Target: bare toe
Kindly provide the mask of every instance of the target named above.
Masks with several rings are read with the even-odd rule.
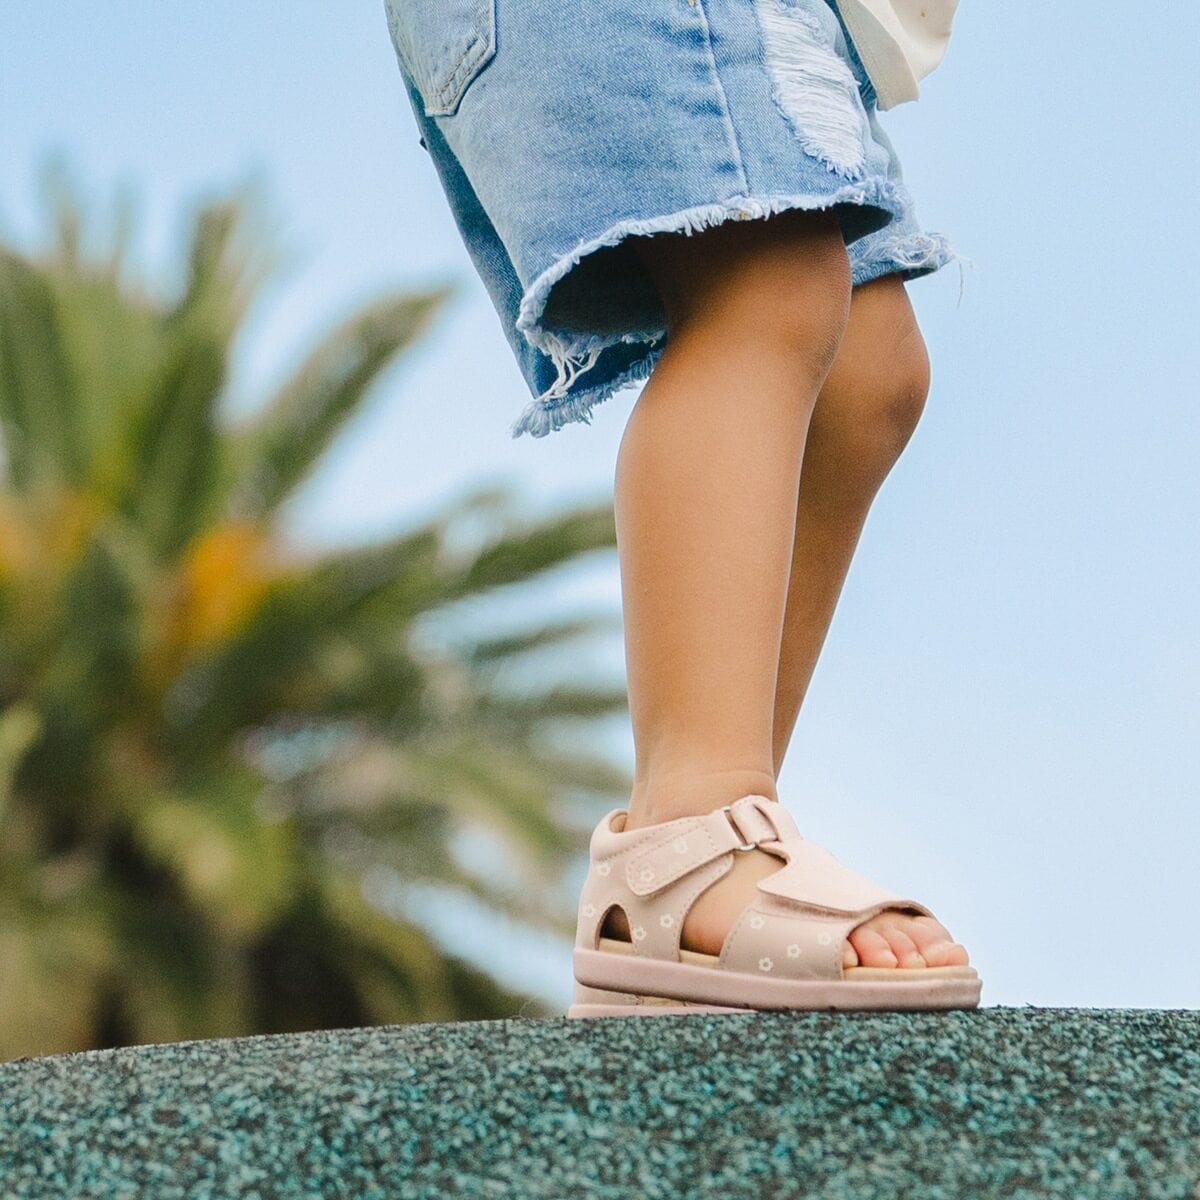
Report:
[[[968,956],[965,948],[954,942],[947,930],[932,917],[919,916],[910,918],[905,916],[903,928],[915,943],[928,966],[955,966],[968,964]]]
[[[867,967],[896,967],[899,963],[887,939],[869,923],[865,923],[851,932],[848,939],[856,951],[861,965]]]
[[[881,931],[888,942],[901,968],[910,969],[922,968],[928,965],[914,941],[902,927],[894,926]]]
[[[968,954],[962,946],[954,942],[946,929],[932,917],[916,916],[894,910],[886,910],[855,929],[848,939],[856,951],[861,965],[875,967],[896,967],[913,969],[931,967],[968,965]]]
[[[926,947],[922,953],[929,966],[964,966],[969,964],[969,957],[965,948],[961,945],[948,940],[943,940]]]

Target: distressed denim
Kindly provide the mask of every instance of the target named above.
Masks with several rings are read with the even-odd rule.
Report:
[[[510,432],[543,436],[570,423],[589,423],[594,405],[648,376],[667,342],[662,300],[626,239],[663,232],[693,233],[726,220],[760,219],[790,209],[832,209],[842,231],[856,284],[893,271],[908,279],[932,272],[956,257],[945,236],[921,229],[895,150],[878,122],[872,85],[830,0],[384,0],[389,30],[422,145],[429,153],[466,248],[492,300],[531,397]]]

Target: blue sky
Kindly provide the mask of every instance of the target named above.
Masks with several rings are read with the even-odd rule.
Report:
[[[908,286],[933,358],[933,388],[921,426],[871,513],[781,781],[781,794],[805,831],[858,869],[927,901],[973,952],[990,1004],[1197,1006],[1200,999],[1193,912],[1200,887],[1200,589],[1197,388],[1200,364],[1193,294],[1200,124],[1189,86],[1200,66],[1200,7],[1172,4],[1169,22],[1106,2],[1013,7],[962,0],[947,60],[924,84],[922,100],[883,113],[926,227],[944,232],[970,261],[961,290],[956,266]],[[22,243],[36,238],[35,168],[48,149],[62,149],[99,201],[124,179],[140,194],[140,256],[150,268],[168,259],[186,202],[255,174],[265,182],[291,263],[257,309],[239,356],[234,403],[248,403],[287,369],[317,330],[381,289],[456,281],[460,288],[419,355],[395,369],[294,516],[298,534],[314,542],[366,537],[407,522],[481,478],[512,481],[530,511],[610,495],[615,453],[633,389],[597,408],[594,424],[512,441],[507,428],[528,397],[487,296],[472,270],[401,91],[380,1],[340,5],[128,0],[124,3],[0,7],[0,227]],[[539,943],[511,956],[510,967],[565,1002],[570,959],[564,946]],[[615,559],[568,579],[549,603],[618,604]],[[469,926],[472,943],[483,948],[499,931],[480,915]],[[614,750],[630,755],[623,729]]]

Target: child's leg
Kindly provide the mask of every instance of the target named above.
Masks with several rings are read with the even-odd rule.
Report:
[[[774,765],[778,773],[861,531],[874,496],[910,438],[923,409],[930,382],[927,352],[902,280],[894,273],[853,288],[850,317],[837,355],[816,402],[805,449],[774,715]],[[849,939],[862,966],[958,965],[968,962],[964,949],[950,942],[946,930],[935,920],[886,913],[856,929]]]
[[[636,756],[629,828],[710,811],[751,791],[774,797],[776,689],[796,531],[801,469],[813,406],[838,353],[851,307],[848,259],[838,226],[830,213],[789,213],[767,220],[721,225],[688,238],[673,235],[641,240],[636,246],[664,297],[670,342],[630,416],[618,459],[615,502],[625,618],[627,667]],[[739,856],[730,872],[701,896],[684,921],[682,945],[716,954],[736,913],[752,898],[756,881],[779,868],[779,859],[758,850]],[[619,910],[606,929],[613,936],[628,936]]]
[[[869,509],[879,488],[909,440],[924,407],[930,380],[928,355],[902,279],[892,273],[853,288],[850,317],[835,360],[817,399],[805,449],[774,715],[774,768],[779,771]]]
[[[850,302],[849,262],[833,215],[804,212],[718,226],[692,236],[657,236],[634,243],[658,286],[668,316],[669,343],[628,419],[616,464],[615,510],[623,592],[627,671],[636,758],[630,827],[710,811],[751,791],[774,797],[773,711],[804,445],[811,412],[845,328]]]

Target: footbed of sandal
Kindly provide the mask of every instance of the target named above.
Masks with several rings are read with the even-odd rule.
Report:
[[[981,981],[972,966],[905,968],[844,967],[840,958],[846,937],[858,924],[887,909],[933,915],[922,904],[889,891],[845,867],[827,851],[803,838],[787,810],[775,800],[751,794],[713,813],[625,831],[626,810],[614,809],[599,822],[591,838],[589,871],[581,895],[574,958],[576,993],[569,1017],[700,1011],[731,1012],[759,1009],[932,1009],[976,1007]],[[781,869],[758,882],[755,897],[735,919],[718,956],[683,949],[678,942],[683,921],[696,897],[729,870],[736,853],[759,847],[781,858]],[[602,935],[605,917],[616,906],[624,910],[632,935],[628,941]]]
[[[920,968],[903,968],[848,966],[843,967],[843,977],[850,979],[881,979],[909,978],[916,979],[931,977],[970,979],[978,978],[976,971],[968,965],[956,966],[928,966]],[[632,943],[626,940],[601,936],[598,949],[606,953],[631,955],[635,953]],[[720,957],[680,947],[679,956],[681,961],[708,967],[717,967]]]

